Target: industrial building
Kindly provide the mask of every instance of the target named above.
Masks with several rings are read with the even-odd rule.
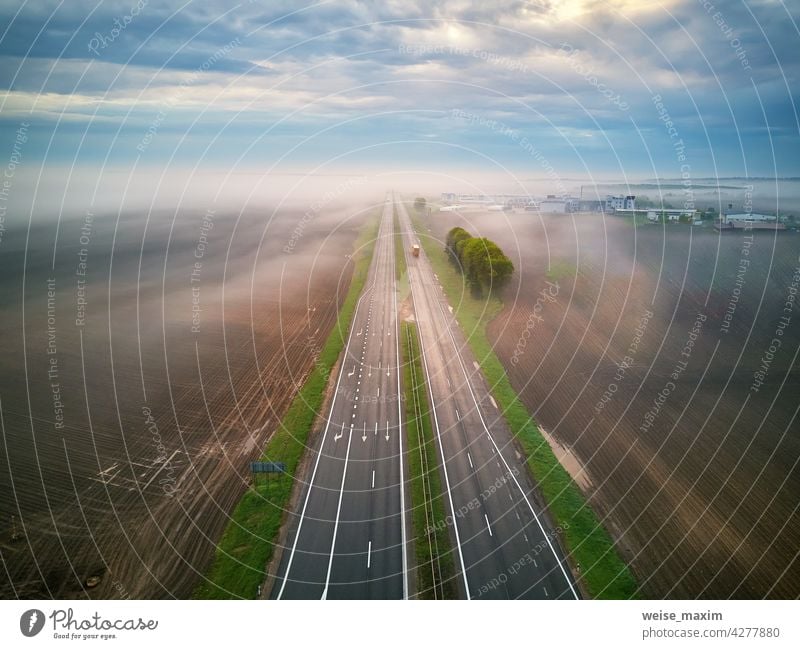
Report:
[[[777,215],[766,215],[758,213],[726,213],[720,217],[714,227],[718,230],[786,230],[785,224],[778,221]]]
[[[578,199],[569,197],[557,197],[554,195],[549,195],[539,203],[539,211],[547,213],[569,213],[578,211],[580,203]]]
[[[739,222],[744,223],[745,221],[758,222],[773,222],[777,221],[777,217],[773,215],[767,215],[756,213],[726,213],[721,218],[724,223],[728,224],[732,222]]]
[[[635,210],[635,195],[621,195],[619,196],[607,195],[605,202],[604,211],[609,212],[614,212],[618,210]]]

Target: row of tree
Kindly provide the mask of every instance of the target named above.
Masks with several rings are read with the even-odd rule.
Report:
[[[451,259],[461,270],[475,292],[480,293],[500,288],[507,283],[514,271],[513,264],[496,243],[486,238],[473,237],[469,232],[457,226],[448,232],[446,240],[446,249]]]

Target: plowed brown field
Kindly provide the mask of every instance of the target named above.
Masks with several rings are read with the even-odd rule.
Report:
[[[63,221],[53,264],[54,223],[33,226],[26,250],[26,230],[9,230],[3,240],[0,334],[4,346],[0,379],[3,446],[0,450],[0,516],[0,597],[188,597],[212,556],[214,546],[249,479],[248,462],[257,457],[333,327],[339,303],[347,291],[352,269],[348,258],[359,224],[345,221],[342,214],[302,221],[302,213],[283,212],[268,223],[271,212],[241,218],[216,213],[203,240],[203,214],[181,214],[171,228],[172,214],[154,215],[148,224],[142,215],[123,215],[115,232],[115,216],[95,217],[88,240],[80,241],[82,220]],[[77,327],[77,269],[81,248],[86,248],[86,321]],[[54,408],[55,383],[63,410],[63,427]],[[101,577],[98,586],[86,588],[87,578]],[[49,278],[55,278],[50,305],[47,294]]]

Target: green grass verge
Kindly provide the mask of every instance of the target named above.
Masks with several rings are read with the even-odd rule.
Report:
[[[401,281],[406,275],[407,270],[401,233],[400,231],[399,219],[396,206],[394,206],[393,221],[393,226],[395,249],[395,262],[396,280]]]
[[[378,219],[371,216],[357,240],[353,257],[353,271],[348,292],[340,309],[335,327],[328,337],[308,378],[292,401],[278,428],[270,438],[260,460],[285,462],[287,475],[259,479],[258,483],[247,490],[234,510],[217,548],[214,560],[203,582],[194,590],[193,597],[199,599],[211,599],[256,598],[259,586],[263,583],[267,564],[271,559],[282,521],[295,482],[293,478],[306,447],[307,438],[317,415],[322,407],[330,374],[342,351],[358,300],[365,284],[377,233]]]
[[[441,244],[431,237],[424,235],[419,238],[449,300],[470,346],[512,431],[525,451],[530,469],[537,482],[557,526],[562,528],[567,550],[582,569],[581,578],[591,596],[604,599],[627,599],[635,597],[636,583],[631,571],[618,555],[611,538],[568,473],[559,462],[531,416],[513,388],[502,364],[495,354],[486,332],[487,325],[504,308],[501,300],[496,297],[474,299],[465,287],[463,277],[449,261]],[[418,216],[413,215],[412,220],[418,233],[426,232]]]
[[[418,599],[453,599],[457,597],[456,576],[438,468],[438,458],[429,414],[430,410],[425,379],[421,363],[416,325],[405,322],[401,326],[401,334],[404,374],[405,427],[407,438],[409,477],[411,488],[412,516],[414,532]]]

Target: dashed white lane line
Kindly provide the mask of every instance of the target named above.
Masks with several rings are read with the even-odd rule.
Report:
[[[495,402],[494,398],[490,395],[489,394],[489,398],[491,402],[495,409],[498,409],[497,403]]]
[[[372,483],[371,485],[373,489],[375,485],[375,471],[373,468],[372,475]]]
[[[473,462],[471,456],[469,452],[467,452],[470,468],[474,468]]]
[[[485,513],[484,515],[485,521],[486,521],[487,529],[489,533],[490,536],[493,536],[492,530],[490,525],[489,522],[488,517]]]
[[[548,592],[546,588],[547,587],[543,587],[543,589],[545,596],[549,596]]]
[[[368,549],[367,564],[367,568],[370,568],[371,562],[371,541],[369,541],[368,544]]]

